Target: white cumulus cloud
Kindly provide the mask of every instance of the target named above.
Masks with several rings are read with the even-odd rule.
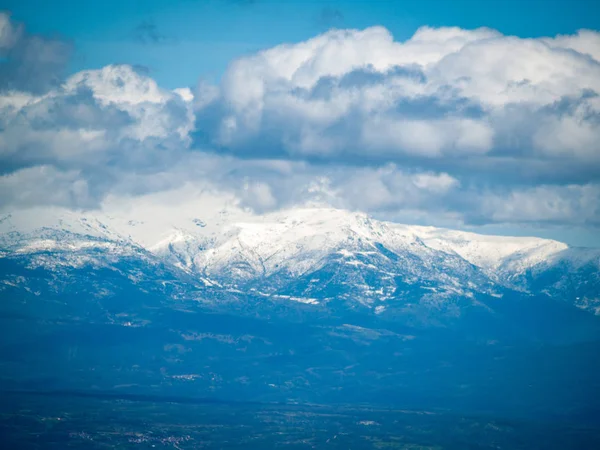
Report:
[[[408,41],[398,41],[382,26],[358,30],[333,30],[300,43],[281,45],[232,61],[218,86],[200,82],[194,91],[186,87],[173,90],[162,88],[152,77],[126,65],[112,65],[63,76],[71,46],[67,42],[30,34],[6,14],[0,17],[0,211],[53,204],[71,208],[97,208],[108,201],[130,205],[135,198],[167,198],[174,192],[194,192],[257,212],[315,203],[369,212],[381,218],[438,225],[523,224],[600,227],[600,33],[590,30],[548,38],[520,39],[488,29],[420,28]]]
[[[573,165],[594,164],[600,169],[599,138],[600,94],[600,33],[584,29],[574,35],[551,38],[525,39],[503,35],[491,29],[421,28],[408,40],[399,43],[385,28],[374,27],[363,30],[333,30],[304,42],[282,45],[239,59],[231,64],[215,94],[197,108],[198,126],[210,137],[209,142],[235,153],[246,154],[260,147],[263,154],[288,155],[294,158],[315,157],[339,161],[350,155],[396,162],[412,158],[464,159],[468,164],[470,154],[489,155],[489,170],[493,170],[493,158],[500,156],[522,156],[524,165],[529,156],[550,160],[567,156]]]

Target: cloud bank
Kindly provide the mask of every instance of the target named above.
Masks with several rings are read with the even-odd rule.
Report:
[[[589,177],[591,165],[600,168],[600,155],[595,144],[600,136],[598,124],[600,105],[600,34],[584,30],[573,36],[560,36],[553,39],[517,39],[488,29],[466,30],[455,28],[421,28],[407,42],[396,42],[385,28],[375,27],[364,30],[334,30],[300,44],[279,46],[233,62],[225,75],[218,92],[198,115],[198,127],[212,144],[242,156],[259,151],[270,156],[338,161],[417,163],[456,170],[458,166],[486,170],[500,162],[507,166],[527,164],[540,177],[546,169],[572,171],[564,177]]]
[[[151,77],[123,64],[63,76],[72,47],[66,41],[31,35],[7,15],[0,15],[0,206],[3,210],[49,203],[75,208],[99,208],[108,196],[136,196],[191,184],[235,197],[241,206],[260,212],[312,201],[365,211],[385,217],[436,224],[524,224],[599,227],[600,218],[600,33],[584,29],[573,35],[523,40],[484,28],[473,30],[422,27],[407,41],[397,42],[385,28],[375,27],[362,30],[333,30],[296,44],[285,44],[232,61],[218,86],[201,83],[193,89],[163,90]]]

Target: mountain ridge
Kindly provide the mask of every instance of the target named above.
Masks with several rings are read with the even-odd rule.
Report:
[[[313,304],[339,298],[356,301],[380,313],[387,309],[390,301],[411,305],[415,301],[436,304],[460,297],[477,303],[476,296],[502,297],[507,289],[529,294],[555,296],[593,313],[600,314],[599,283],[600,250],[573,248],[557,241],[538,238],[495,236],[438,228],[406,225],[375,220],[366,214],[321,207],[304,207],[257,216],[237,211],[222,211],[169,222],[169,218],[160,218],[165,224],[148,232],[153,222],[95,212],[81,214],[63,211],[40,220],[43,226],[29,224],[30,210],[0,218],[0,246],[4,256],[31,256],[52,266],[53,258],[38,256],[50,252],[61,253],[63,266],[71,253],[73,266],[88,258],[80,255],[102,249],[103,255],[148,254],[170,267],[184,272],[199,284],[276,298],[285,298]]]
[[[540,264],[506,279],[499,269],[476,266],[456,252],[434,249],[427,239],[448,232],[380,222],[358,213],[327,209],[306,209],[255,216],[236,211],[184,212],[175,220],[155,211],[147,216],[71,212],[43,217],[33,211],[3,219],[0,227],[0,319],[2,374],[0,386],[23,389],[70,389],[168,395],[209,395],[221,398],[275,401],[431,405],[437,407],[542,411],[587,411],[600,391],[597,376],[600,336],[597,252],[561,257],[562,247],[549,240],[507,239],[556,256],[539,258]],[[453,238],[470,246],[477,236],[457,234]]]

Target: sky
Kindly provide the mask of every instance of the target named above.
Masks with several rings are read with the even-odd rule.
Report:
[[[239,56],[286,42],[301,42],[332,27],[362,29],[375,25],[385,26],[397,40],[409,39],[420,26],[456,26],[469,29],[485,26],[498,30],[504,34],[525,37],[553,36],[557,34],[569,34],[583,28],[599,29],[600,6],[589,0],[487,0],[389,0],[359,1],[286,0],[106,0],[99,2],[83,2],[79,0],[2,0],[0,7],[12,13],[14,19],[25,23],[32,33],[59,34],[76,42],[77,54],[71,64],[71,70],[100,67],[118,62],[141,65],[151,69],[154,77],[163,87],[172,88],[193,84],[201,77],[213,81],[218,80],[231,61]]]
[[[311,203],[364,211],[382,219],[494,233],[550,237],[575,245],[600,246],[600,8],[590,0],[378,1],[128,0],[95,2],[34,0],[0,1],[0,207],[0,212],[51,205],[76,210],[102,209],[109,199],[149,196],[193,186],[206,192],[231,195],[243,207],[259,213]]]

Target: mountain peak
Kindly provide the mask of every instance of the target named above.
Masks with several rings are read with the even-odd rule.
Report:
[[[237,209],[180,211],[176,215],[163,214],[154,210],[140,214],[118,214],[114,212],[75,212],[56,209],[17,212],[0,218],[0,242],[3,250],[20,254],[85,252],[99,251],[116,255],[134,252],[148,254],[198,280],[210,279],[235,289],[252,287],[266,295],[283,295],[313,303],[324,296],[346,296],[369,305],[376,299],[400,298],[408,292],[419,292],[420,299],[444,299],[449,295],[467,298],[476,294],[500,295],[501,288],[550,293],[570,289],[569,299],[586,307],[594,308],[597,302],[593,294],[597,283],[600,252],[594,249],[574,249],[561,242],[538,238],[496,236],[430,227],[400,224],[377,220],[364,213],[313,205],[257,215]],[[544,279],[542,288],[537,279]],[[385,306],[377,304],[380,312]]]

